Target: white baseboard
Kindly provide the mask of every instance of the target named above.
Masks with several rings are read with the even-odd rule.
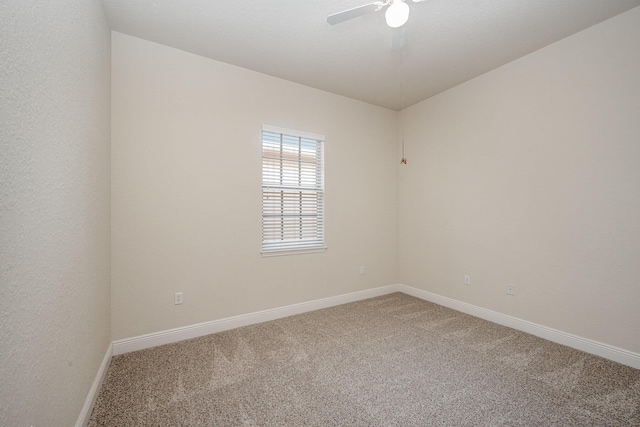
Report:
[[[144,335],[115,341],[113,343],[113,355],[117,355],[193,338],[277,319],[316,310],[384,295],[400,291],[397,284],[380,287],[296,304],[222,319],[202,323]]]
[[[120,340],[113,342],[113,355],[116,355],[171,343],[281,318],[397,292],[401,292],[425,300],[505,326],[535,335],[545,339],[618,362],[640,370],[640,354],[632,352],[514,317],[402,284],[394,284],[377,288],[261,311],[168,330]]]
[[[89,420],[91,413],[107,371],[107,369],[111,360],[113,352],[113,345],[111,342],[99,367],[98,371],[86,398],[80,414],[75,425],[77,427],[82,427],[86,426]]]
[[[398,290],[406,294],[444,306],[464,313],[515,329],[532,334],[545,339],[620,363],[640,370],[640,354],[629,351],[544,326],[477,306],[415,288],[402,284],[398,284]]]

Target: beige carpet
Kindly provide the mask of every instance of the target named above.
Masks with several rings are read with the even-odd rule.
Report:
[[[640,371],[399,293],[389,295],[114,357],[111,363],[91,417],[90,426],[625,426],[640,426]]]

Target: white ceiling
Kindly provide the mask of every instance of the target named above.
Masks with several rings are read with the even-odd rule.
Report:
[[[411,10],[409,20],[405,27],[408,43],[402,50],[391,49],[392,30],[385,24],[383,10],[332,26],[325,21],[328,14],[373,2],[369,0],[103,0],[110,23],[113,30],[309,86],[396,110],[402,109],[602,21],[640,5],[640,0],[429,0],[419,3],[409,3]]]

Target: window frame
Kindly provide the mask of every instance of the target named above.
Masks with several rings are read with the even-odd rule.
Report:
[[[325,242],[325,222],[326,218],[324,206],[324,145],[325,139],[324,135],[288,129],[267,125],[262,125],[261,136],[261,160],[262,164],[261,181],[262,206],[261,221],[261,253],[263,257],[304,254],[323,252],[327,249]],[[290,197],[295,193],[300,193],[300,202],[289,206],[298,208],[300,212],[299,222],[301,236],[304,216],[313,218],[313,215],[303,214],[302,210],[310,208],[315,212],[315,225],[310,226],[313,233],[320,236],[314,244],[314,239],[301,239],[297,245],[294,238],[287,239],[283,238],[280,244],[273,242],[265,244],[265,218],[277,218],[272,214],[265,214],[269,207],[268,199],[265,199],[265,191],[270,192],[281,190],[281,203],[284,207],[284,193],[288,191]],[[302,155],[302,148],[303,140],[307,145],[311,140],[316,143],[315,168],[310,169],[316,173],[311,181],[316,184],[312,187],[302,185],[299,178],[299,185],[292,185],[290,181],[285,185],[283,177],[285,168],[283,164],[283,150],[285,138],[298,138],[299,149],[299,159]],[[278,186],[267,182],[269,177],[265,172],[265,159],[271,159],[275,157],[265,156],[265,133],[278,134],[280,137],[279,160],[280,181]],[[289,232],[294,228],[284,226],[285,218],[296,220],[296,216],[281,214],[281,233]],[[297,171],[300,176],[304,173],[300,163],[296,168],[289,167],[289,171]],[[303,200],[305,196],[313,201],[308,205]],[[307,163],[308,170],[311,163]]]

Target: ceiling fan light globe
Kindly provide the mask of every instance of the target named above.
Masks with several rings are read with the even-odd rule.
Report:
[[[392,28],[396,28],[400,27],[406,23],[408,19],[410,10],[409,6],[401,0],[394,0],[392,4],[389,6],[385,12],[385,17],[387,25]]]

